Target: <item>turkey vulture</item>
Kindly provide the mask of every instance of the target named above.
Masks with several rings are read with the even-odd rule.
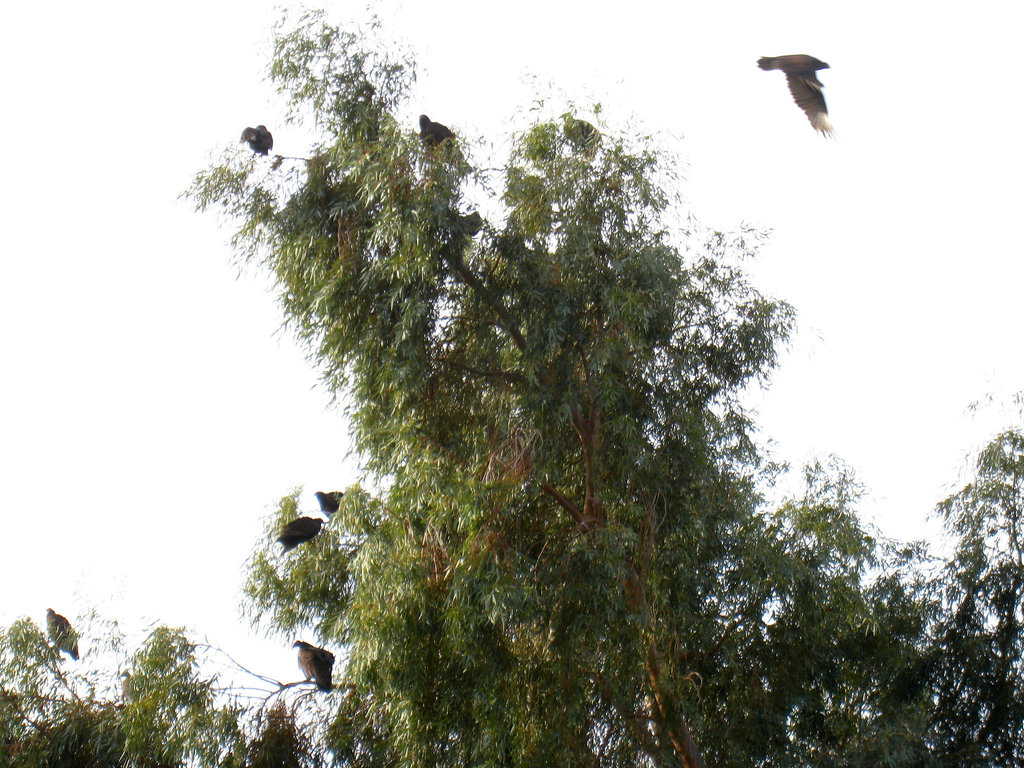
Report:
[[[431,121],[427,115],[421,115],[419,119],[420,129],[420,135],[424,144],[429,147],[434,147],[449,139],[455,140],[455,136],[451,130],[445,125]]]
[[[265,125],[258,125],[256,128],[248,127],[242,132],[240,142],[247,142],[251,150],[257,154],[266,156],[273,147],[273,137]]]
[[[828,64],[808,55],[787,55],[776,57],[763,57],[758,60],[759,67],[764,70],[778,69],[785,73],[790,90],[796,103],[806,114],[815,130],[826,136],[832,136],[832,125],[828,117],[826,104],[822,91],[823,85],[816,76],[816,70],[829,68]]]
[[[306,680],[314,680],[318,689],[327,692],[332,691],[332,672],[334,661],[334,655],[330,652],[302,641],[297,641],[293,644],[293,648],[299,648],[298,655],[298,663],[301,670],[306,676]]]
[[[586,121],[575,118],[571,114],[567,113],[563,115],[565,133],[567,137],[579,151],[588,151],[595,148],[600,134],[592,124]]]
[[[318,491],[314,494],[319,503],[322,512],[328,515],[332,515],[338,511],[340,502],[344,492],[339,491],[329,492]]]
[[[300,517],[284,526],[277,541],[284,546],[283,552],[291,550],[300,544],[312,540],[320,531],[324,521],[317,518]]]
[[[459,215],[459,220],[463,229],[470,237],[474,237],[479,233],[483,226],[483,219],[479,212],[475,211],[467,215]]]
[[[79,659],[77,636],[67,619],[48,607],[47,612],[47,624],[49,636],[58,650],[68,653],[74,661]]]

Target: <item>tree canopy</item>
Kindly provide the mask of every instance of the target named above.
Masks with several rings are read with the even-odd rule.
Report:
[[[421,141],[412,98],[412,60],[311,14],[278,35],[269,79],[287,99],[290,121],[317,136],[309,158],[266,158],[236,149],[198,176],[189,192],[199,210],[223,210],[234,224],[237,254],[271,273],[288,326],[303,340],[330,390],[347,409],[368,479],[347,491],[317,537],[284,555],[276,543],[282,527],[298,515],[298,494],[284,498],[250,564],[245,596],[254,625],[340,652],[334,691],[318,700],[324,719],[313,743],[285,704],[264,708],[246,730],[195,681],[181,636],[156,637],[172,665],[147,717],[155,743],[129,727],[135,700],[118,709],[88,697],[86,731],[97,744],[109,723],[112,749],[170,764],[259,765],[258,750],[272,744],[283,765],[492,766],[1009,765],[1020,761],[1022,570],[1020,542],[1022,435],[1009,431],[983,453],[976,480],[940,507],[959,545],[944,568],[936,570],[925,547],[885,541],[857,519],[858,486],[849,469],[834,461],[808,468],[804,493],[777,505],[764,496],[778,470],[762,452],[741,401],[745,388],[767,380],[793,324],[793,309],[758,293],[735,264],[756,247],[749,236],[682,228],[672,165],[651,140],[567,114],[540,115],[512,135],[509,158],[498,172],[478,168],[460,116],[440,115],[456,136],[439,143]],[[5,635],[0,717],[19,726],[9,744],[35,744],[62,715],[3,702],[50,701],[33,682],[60,671],[53,650],[21,622]]]

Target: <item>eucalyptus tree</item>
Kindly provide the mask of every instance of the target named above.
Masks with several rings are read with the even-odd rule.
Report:
[[[368,483],[348,489],[316,540],[286,555],[272,546],[282,527],[298,515],[298,494],[285,498],[252,560],[246,590],[253,621],[290,638],[302,636],[342,652],[324,740],[335,764],[367,766],[735,766],[914,760],[929,749],[925,736],[902,738],[926,718],[927,674],[893,675],[925,665],[926,585],[918,578],[919,550],[887,547],[857,522],[855,485],[841,467],[811,471],[806,494],[772,510],[758,493],[773,478],[739,398],[770,374],[792,325],[792,309],[755,291],[735,264],[754,247],[752,238],[683,227],[671,164],[648,137],[629,135],[564,114],[537,118],[511,135],[508,159],[498,171],[476,167],[470,115],[439,115],[453,131],[441,141],[423,140],[410,101],[415,72],[410,58],[366,33],[341,30],[310,13],[292,28],[279,28],[269,78],[287,101],[289,124],[314,136],[308,158],[262,158],[236,150],[198,176],[189,192],[199,210],[220,210],[234,224],[238,257],[271,273],[288,327],[305,343],[326,384],[348,411]]]

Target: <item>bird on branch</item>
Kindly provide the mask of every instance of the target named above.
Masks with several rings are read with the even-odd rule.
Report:
[[[424,144],[430,148],[438,146],[447,140],[455,141],[455,134],[446,126],[437,122],[431,121],[427,115],[421,115],[419,119],[420,131],[420,136]]]
[[[301,670],[306,676],[305,680],[313,680],[319,690],[327,692],[333,690],[332,673],[335,656],[330,652],[300,640],[293,643],[293,648],[298,648],[298,663]]]
[[[241,135],[240,143],[247,143],[253,152],[260,155],[266,156],[273,147],[273,139],[272,135],[264,125],[258,125],[256,128],[250,127],[245,128]]]
[[[63,616],[47,608],[47,622],[48,634],[57,649],[66,653],[74,660],[79,660],[78,638],[69,621]]]

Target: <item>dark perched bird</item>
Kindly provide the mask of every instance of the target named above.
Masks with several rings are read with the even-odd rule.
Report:
[[[434,147],[449,139],[454,140],[455,136],[451,130],[445,125],[431,121],[427,115],[421,115],[419,119],[420,129],[420,136],[425,145],[429,147]]]
[[[319,491],[314,494],[318,501],[322,512],[328,515],[332,515],[338,511],[340,502],[345,492],[338,491],[328,492]]]
[[[243,142],[247,143],[252,151],[260,155],[267,155],[273,147],[273,139],[272,135],[264,125],[259,125],[255,128],[249,127],[245,128],[241,136],[240,143]]]
[[[565,133],[567,137],[579,151],[592,150],[596,145],[600,134],[592,124],[586,121],[575,118],[567,112],[563,117]]]
[[[76,661],[79,657],[77,635],[66,618],[48,607],[47,612],[47,625],[49,637],[58,650],[66,652]]]
[[[471,237],[475,237],[480,231],[483,225],[483,217],[476,211],[466,215],[459,215],[459,221],[464,231]]]
[[[323,522],[320,518],[300,517],[285,525],[277,541],[283,545],[283,551],[287,552],[300,544],[311,540],[320,532]]]
[[[298,648],[298,663],[301,670],[306,676],[306,680],[314,680],[318,689],[327,692],[332,691],[332,671],[334,663],[334,655],[330,652],[312,645],[303,641],[297,641],[293,644],[293,648]]]
[[[758,60],[759,67],[764,70],[778,69],[785,73],[790,90],[796,103],[806,114],[815,130],[826,136],[832,136],[832,125],[828,116],[826,104],[822,91],[823,85],[816,76],[816,70],[830,68],[828,64],[808,55],[787,55],[775,57],[763,57]]]

